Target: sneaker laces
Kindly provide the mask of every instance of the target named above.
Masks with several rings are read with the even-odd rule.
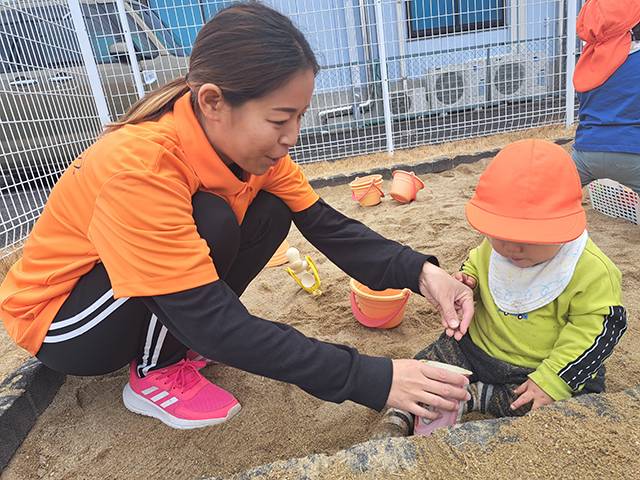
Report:
[[[183,393],[199,382],[202,376],[198,371],[206,365],[206,361],[195,361],[184,359],[179,362],[162,370],[163,377],[168,380],[171,389],[178,389]]]

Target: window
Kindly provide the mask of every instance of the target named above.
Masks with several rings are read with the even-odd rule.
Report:
[[[106,12],[101,9],[99,10],[97,5],[81,4],[82,8],[88,35],[92,45],[94,57],[98,63],[106,63],[117,62],[120,60],[112,57],[109,52],[110,46],[116,43],[121,43],[125,42],[121,29],[120,21],[117,12]],[[141,51],[141,45],[136,43],[134,39],[134,46]],[[133,22],[129,19],[130,28]],[[132,34],[132,40],[135,35]]]
[[[4,10],[0,16],[0,73],[17,72],[45,68],[54,68],[82,64],[82,60],[71,20],[63,17],[63,13],[59,8],[49,7],[40,7],[22,11],[12,9]]]
[[[91,41],[95,58],[98,63],[107,63],[120,61],[109,54],[109,47],[115,43],[124,43],[125,39],[122,30],[119,15],[115,3],[88,4],[81,4],[87,28],[87,32]],[[158,48],[147,35],[148,31],[142,29],[128,13],[127,18],[133,43],[137,53],[146,59],[155,58],[158,54]],[[144,10],[138,10],[143,16],[147,28],[158,29],[156,35],[172,53],[179,50],[170,34],[157,17],[153,16]]]
[[[18,72],[37,69],[62,67],[83,64],[75,30],[69,9],[63,5],[57,6],[32,7],[19,10],[11,8],[0,11],[0,73]],[[115,3],[102,2],[93,4],[81,2],[83,14],[96,61],[101,64],[120,61],[109,54],[109,48],[112,44],[125,41]],[[145,27],[141,28],[131,15],[127,16],[135,49],[142,58],[155,58],[158,54],[158,47],[147,34],[152,30],[158,39],[169,52],[175,55],[185,56],[185,52],[167,28],[153,12],[147,8],[134,4],[136,12],[144,19]]]
[[[505,25],[505,11],[504,0],[414,0],[407,2],[409,33],[412,38],[421,38],[459,32],[479,30]]]
[[[136,13],[141,16],[144,22],[162,44],[172,55],[179,56],[185,56],[187,55],[178,37],[174,34],[175,32],[161,20],[157,13],[148,7],[135,2],[131,2],[131,6]],[[139,31],[139,27],[136,26],[132,28]]]
[[[190,54],[194,42],[197,34],[203,25],[221,9],[233,3],[233,0],[147,0],[146,3],[160,18],[163,23],[167,26],[187,53]]]

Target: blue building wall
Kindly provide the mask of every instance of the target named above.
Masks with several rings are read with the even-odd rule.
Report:
[[[426,38],[410,38],[406,8],[401,9],[402,18],[398,19],[398,10],[395,2],[384,1],[382,19],[390,80],[400,79],[402,68],[409,77],[422,77],[431,68],[459,64],[472,60],[488,58],[516,51],[536,52],[551,57],[559,54],[558,32],[559,0],[542,0],[534,2],[522,2],[526,7],[526,32],[516,31],[519,41],[513,42],[514,34],[511,22],[511,9],[517,0],[503,0],[504,6],[505,26],[464,33],[455,33]],[[323,67],[316,83],[316,92],[348,89],[352,86],[379,79],[377,32],[373,24],[375,10],[371,1],[364,2],[368,23],[367,32],[372,44],[369,54],[374,65],[367,65],[360,6],[358,0],[268,0],[268,4],[290,17],[305,34]],[[149,5],[174,32],[188,53],[200,27],[220,9],[232,2],[228,0],[148,0]],[[440,5],[447,0],[433,0],[430,5]],[[475,0],[483,6],[489,0]],[[449,22],[450,18],[444,16],[442,22]],[[490,13],[491,20],[497,15]],[[472,0],[460,0],[467,3]]]

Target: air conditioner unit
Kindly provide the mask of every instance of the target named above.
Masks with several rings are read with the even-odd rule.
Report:
[[[485,59],[478,59],[459,64],[433,68],[428,72],[432,112],[459,110],[477,107],[486,101],[486,86],[487,82],[486,63]]]
[[[352,89],[318,92],[314,94],[309,110],[304,116],[301,123],[301,131],[321,131],[326,132],[350,128],[356,125],[358,121],[362,121],[373,115],[375,101],[368,98],[367,91],[356,92]]]
[[[393,118],[401,120],[413,118],[424,115],[430,112],[428,93],[426,88],[422,86],[417,87],[409,87],[406,89],[401,89],[390,92],[390,107]]]
[[[331,125],[345,120],[352,115],[353,107],[352,93],[343,91],[317,91],[313,95],[309,109],[302,119],[301,126],[301,131],[321,129]]]
[[[529,53],[525,54],[510,54],[490,58],[490,69],[491,99],[495,101],[514,100],[523,100],[547,94],[552,88],[552,79],[549,73],[549,67],[546,56],[542,53]]]

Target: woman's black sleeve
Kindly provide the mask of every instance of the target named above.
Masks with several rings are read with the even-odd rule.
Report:
[[[293,215],[293,221],[304,237],[342,270],[360,282],[375,290],[383,290],[387,288],[409,288],[416,293],[420,293],[418,282],[420,273],[425,262],[429,262],[438,265],[436,256],[422,254],[396,242],[385,238],[358,221],[345,216],[320,199],[310,207]]]
[[[146,305],[181,343],[204,356],[245,371],[297,385],[307,392],[321,399],[338,403],[349,400],[380,411],[386,404],[392,380],[392,364],[390,359],[360,354],[355,348],[324,342],[307,337],[291,326],[262,319],[250,314],[242,304],[234,292],[222,281],[218,281],[181,292],[142,298]]]

